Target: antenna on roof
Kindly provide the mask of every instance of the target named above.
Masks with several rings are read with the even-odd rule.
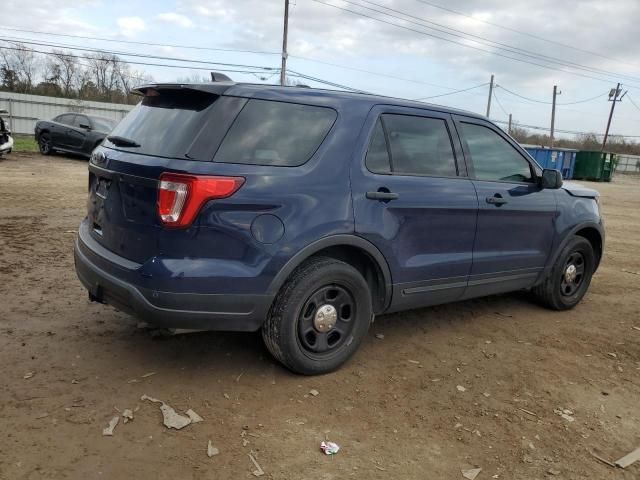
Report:
[[[211,81],[214,82],[232,82],[232,79],[226,75],[222,73],[216,72],[211,72]]]

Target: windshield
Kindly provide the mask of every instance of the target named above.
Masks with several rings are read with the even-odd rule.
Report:
[[[208,115],[208,110],[218,97],[217,95],[201,91],[181,89],[149,89],[142,100],[117,126],[110,134],[111,137],[121,137],[132,144],[139,144],[139,147],[130,147],[110,142],[107,138],[105,145],[112,148],[128,150],[137,153],[156,156],[174,158],[188,158],[186,155],[195,138],[205,123]]]

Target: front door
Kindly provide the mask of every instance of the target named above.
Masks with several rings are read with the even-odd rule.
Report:
[[[450,115],[421,109],[377,106],[371,111],[359,140],[361,154],[355,160],[352,170],[352,188],[356,233],[373,243],[386,257],[392,274],[393,292],[391,311],[424,306],[456,300],[464,293],[472,262],[472,252],[478,205],[473,183],[467,177],[461,147]]]
[[[73,123],[68,129],[67,134],[68,148],[75,150],[81,150],[84,143],[88,134],[89,119],[83,115],[76,115]]]
[[[498,128],[483,120],[456,116],[456,122],[474,186],[477,192],[479,207],[476,237],[473,252],[473,265],[465,298],[531,287],[543,269],[552,246],[556,208],[555,190],[541,189],[538,179],[541,173],[540,168],[529,160],[516,144]]]

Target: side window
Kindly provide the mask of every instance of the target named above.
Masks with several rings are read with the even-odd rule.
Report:
[[[383,127],[386,131],[389,143],[391,169],[395,174],[414,175],[456,176],[457,172],[455,158],[448,129],[445,120],[441,119],[404,115],[386,114],[382,116]]]
[[[368,170],[374,173],[386,174],[390,173],[390,163],[384,131],[381,120],[378,118],[373,134],[369,148],[366,155],[365,164]]]
[[[75,127],[80,127],[80,125],[90,125],[89,119],[86,116],[82,115],[76,115],[72,125]]]
[[[330,108],[308,105],[251,99],[238,115],[219,148],[214,158],[215,162],[275,166],[299,166],[309,160],[322,143],[336,120],[337,112]]]
[[[520,182],[533,182],[530,164],[504,139],[497,133],[485,126],[462,122],[462,132],[470,153],[476,178],[480,180]]]
[[[67,125],[72,125],[74,120],[76,116],[75,114],[64,114],[57,117],[56,117],[55,121],[62,124]]]

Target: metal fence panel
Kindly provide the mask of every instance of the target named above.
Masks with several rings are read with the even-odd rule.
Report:
[[[617,155],[616,173],[640,174],[640,156],[621,154]]]
[[[72,111],[121,120],[135,105],[109,103],[24,94],[0,91],[0,108],[9,111],[9,124],[12,131],[17,134],[33,134],[36,121],[42,119],[48,120],[60,114]]]

